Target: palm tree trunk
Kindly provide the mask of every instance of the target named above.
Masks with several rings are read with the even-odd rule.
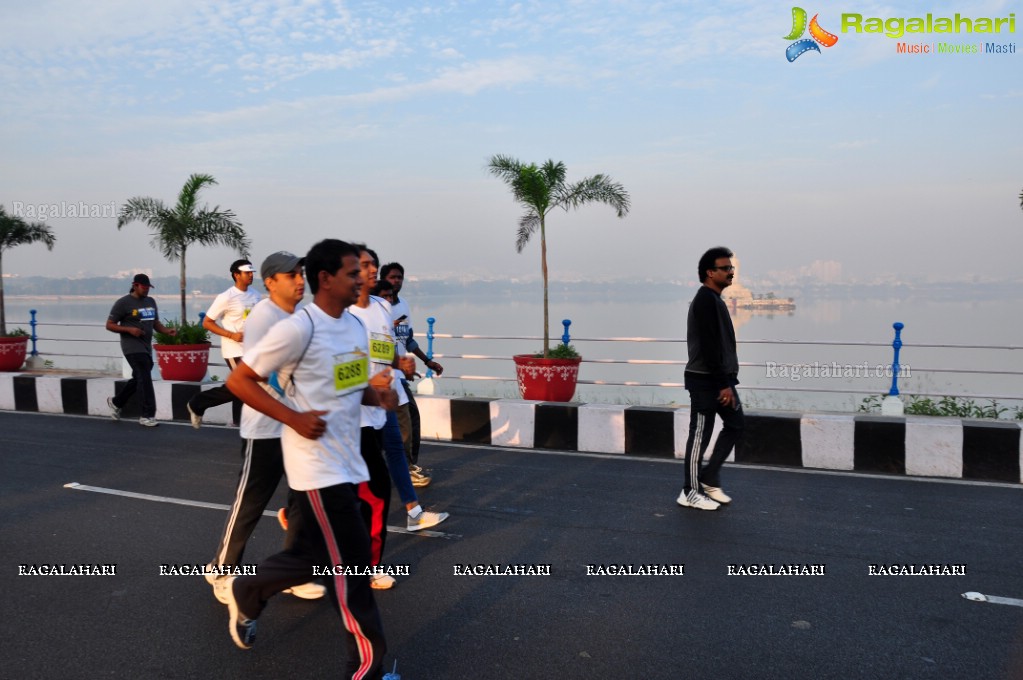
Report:
[[[2,249],[0,249],[0,337],[6,335],[6,319],[5,315],[4,292],[3,286]]]
[[[180,261],[180,296],[181,312],[180,319],[181,323],[185,323],[186,319],[186,246],[183,245],[181,250]]]
[[[548,274],[545,233],[545,223],[544,216],[541,212],[540,219],[541,247],[543,290],[544,335],[543,340],[543,357],[548,359],[549,351],[549,318],[548,295]]]

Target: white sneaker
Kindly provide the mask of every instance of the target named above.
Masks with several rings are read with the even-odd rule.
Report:
[[[228,591],[230,587],[230,577],[226,576],[221,576],[214,579],[211,583],[213,589],[213,593],[215,597],[221,604],[229,604],[229,598]]]
[[[720,504],[704,495],[692,490],[688,495],[683,492],[677,499],[677,503],[681,506],[686,507],[690,507],[702,510],[717,510],[720,506]]]
[[[242,649],[251,649],[255,641],[257,624],[256,619],[249,619],[242,614],[239,609],[233,593],[233,583],[236,577],[225,577],[225,591],[227,595],[227,603],[229,610],[229,632],[236,645]]]
[[[416,531],[435,526],[445,520],[449,517],[449,513],[441,512],[442,513],[422,511],[415,517],[411,514],[408,514],[407,527],[408,531]]]
[[[376,574],[371,577],[371,588],[378,590],[385,590],[393,588],[397,581],[391,576],[387,574]]]
[[[203,420],[203,416],[195,413],[191,407],[190,403],[186,402],[186,407],[188,411],[190,418],[191,423],[194,429],[200,429]]]
[[[704,495],[720,504],[727,504],[731,502],[731,497],[726,494],[721,488],[702,485]]]
[[[121,414],[121,408],[116,407],[113,401],[113,397],[108,397],[106,401],[111,413],[111,418],[116,421],[120,420]]]
[[[159,425],[159,422],[154,418],[140,417],[139,424],[146,427],[155,427]]]
[[[301,599],[312,600],[323,598],[326,593],[326,587],[320,584],[311,582],[285,589],[283,593],[291,594]]]

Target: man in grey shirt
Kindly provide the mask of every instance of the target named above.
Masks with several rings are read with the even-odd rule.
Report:
[[[152,349],[152,336],[154,330],[171,335],[176,335],[176,330],[166,328],[159,321],[156,301],[147,295],[152,286],[147,274],[136,274],[133,280],[130,293],[116,301],[112,308],[106,323],[106,329],[120,335],[121,350],[132,369],[132,377],[114,397],[106,399],[114,420],[119,420],[121,410],[135,392],[140,389],[141,412],[140,425],[151,427],[157,426],[155,397],[151,374],[153,368]]]

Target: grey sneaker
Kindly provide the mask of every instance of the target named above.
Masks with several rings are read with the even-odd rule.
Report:
[[[449,513],[443,512],[439,513],[433,512],[421,511],[418,515],[414,517],[410,514],[408,515],[407,528],[410,531],[416,531],[435,526],[445,520],[449,517]]]
[[[203,416],[195,413],[191,406],[189,402],[186,402],[186,407],[188,411],[190,418],[191,423],[194,429],[200,429],[203,420]]]
[[[732,499],[721,488],[702,485],[704,495],[722,505],[730,503]]]
[[[677,499],[677,503],[681,506],[686,507],[690,507],[702,510],[716,510],[720,507],[719,503],[698,492],[692,490],[687,494],[683,492]]]
[[[229,631],[233,641],[240,649],[250,649],[255,642],[257,621],[244,616],[239,610],[233,590],[234,582],[236,577],[225,578],[225,586],[229,611]]]
[[[159,422],[154,418],[140,417],[139,424],[146,427],[155,427],[159,425]]]
[[[111,413],[111,418],[116,421],[120,420],[121,416],[121,408],[116,407],[112,397],[108,397],[106,401]]]

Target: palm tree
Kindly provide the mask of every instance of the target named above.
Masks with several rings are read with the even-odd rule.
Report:
[[[520,218],[516,242],[517,252],[521,253],[531,237],[539,228],[543,287],[544,335],[544,359],[549,355],[548,273],[545,219],[548,213],[557,207],[566,211],[593,202],[605,203],[615,209],[618,217],[622,218],[629,212],[630,198],[623,186],[600,173],[570,185],[565,183],[566,169],[564,163],[549,160],[539,167],[534,164],[526,165],[516,159],[501,155],[495,155],[489,160],[488,169],[491,174],[501,179],[511,188],[514,199],[525,207],[526,213]]]
[[[53,249],[56,239],[51,230],[47,225],[38,222],[28,223],[22,217],[7,214],[2,205],[0,205],[0,337],[7,334],[4,304],[4,296],[2,272],[2,258],[4,251],[16,246],[40,242],[44,243],[49,251]]]
[[[243,257],[247,257],[250,244],[241,225],[232,211],[222,210],[217,206],[212,209],[204,206],[198,212],[196,204],[199,192],[208,185],[217,185],[216,181],[210,174],[192,174],[181,189],[177,203],[173,208],[168,208],[158,199],[146,197],[135,197],[128,200],[121,209],[117,224],[119,230],[125,225],[136,220],[144,222],[153,229],[151,245],[162,253],[171,262],[180,261],[181,322],[186,321],[186,250],[193,242],[202,245],[223,245],[237,250]]]

